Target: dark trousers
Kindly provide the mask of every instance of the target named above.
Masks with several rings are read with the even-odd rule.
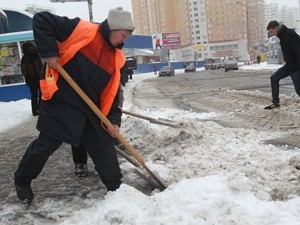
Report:
[[[289,76],[290,76],[293,82],[296,93],[300,96],[300,71],[296,71],[292,72],[287,71],[285,66],[279,68],[271,77],[272,96],[272,102],[276,104],[280,103],[279,98],[279,81]]]
[[[84,132],[81,143],[85,149],[87,149],[89,154],[95,165],[95,169],[96,169],[102,181],[110,192],[118,189],[121,184],[122,175],[120,169],[116,153],[114,149],[113,141],[109,141],[104,145],[100,145],[99,138],[95,130],[92,126],[87,125]],[[42,170],[47,160],[52,153],[55,152],[62,143],[62,142],[56,139],[50,137],[44,134],[40,133],[39,137],[29,145],[15,173],[15,183],[20,186],[26,186],[30,185],[32,180],[36,178]]]
[[[88,154],[86,150],[82,144],[77,147],[73,145],[71,147],[73,160],[74,164],[87,164]],[[118,145],[117,146],[121,144],[119,140],[116,138],[114,138],[113,141],[114,145]]]
[[[31,84],[30,83],[29,88],[31,95],[31,104],[32,114],[34,115],[38,114],[39,107],[41,100],[41,94],[39,86],[39,84]]]
[[[76,147],[72,145],[71,147],[72,151],[73,160],[75,164],[87,164],[87,160],[88,156],[87,157],[87,152],[82,144],[80,146]]]

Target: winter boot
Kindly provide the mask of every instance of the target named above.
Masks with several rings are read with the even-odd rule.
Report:
[[[75,174],[79,177],[87,177],[88,175],[88,171],[87,164],[77,163],[75,163]]]
[[[33,201],[34,197],[32,190],[30,186],[20,186],[16,184],[15,183],[15,187],[17,194],[18,198],[25,203],[29,204]]]
[[[265,107],[264,109],[269,110],[277,108],[280,108],[280,104],[278,103],[273,103],[270,105]]]

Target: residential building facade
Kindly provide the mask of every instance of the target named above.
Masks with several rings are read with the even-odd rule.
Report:
[[[187,0],[132,0],[132,8],[136,29],[135,33],[143,35],[151,35],[159,33],[167,33],[180,32],[181,47],[191,46],[191,31],[189,9],[189,5]]]
[[[250,60],[256,58],[256,55],[262,53],[266,37],[264,18],[264,0],[169,0],[132,0],[133,17],[136,22],[136,34],[151,35],[156,33],[173,32],[179,32],[181,40],[181,49],[172,51],[175,59],[180,60],[193,60],[198,59],[202,60],[208,57],[220,57],[233,56],[240,60]]]

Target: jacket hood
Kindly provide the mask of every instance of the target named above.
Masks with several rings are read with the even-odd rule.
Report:
[[[288,28],[281,22],[280,21],[278,28],[278,32],[277,36],[279,37],[283,34],[281,33],[285,33],[283,32]]]

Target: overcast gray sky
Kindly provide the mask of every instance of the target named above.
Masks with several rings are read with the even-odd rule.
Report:
[[[87,2],[79,2],[57,3],[51,3],[50,0],[0,0],[0,7],[8,7],[18,9],[25,9],[27,4],[33,4],[51,7],[55,8],[56,14],[71,17],[69,18],[78,17],[88,20],[89,19],[88,6]],[[123,6],[123,8],[129,11],[132,11],[131,4],[131,0],[93,0],[93,15],[94,21],[99,22],[103,21],[107,16],[108,12],[110,8],[114,8],[118,6]],[[298,7],[298,0],[266,0],[267,3],[276,2],[280,5],[287,5],[293,7]]]
[[[285,5],[287,5],[293,7],[298,7],[298,0],[266,0],[266,3],[279,3],[280,6]]]
[[[76,2],[54,3],[50,2],[50,0],[0,0],[0,8],[5,7],[17,9],[25,9],[27,4],[33,4],[55,8],[55,13],[63,16],[67,16],[71,18],[75,17],[79,17],[84,19],[89,20],[88,6],[87,2]],[[131,0],[93,0],[93,15],[94,21],[99,22],[103,21],[107,17],[109,9],[114,8],[118,6],[122,6],[125,10],[132,11],[131,4]]]

